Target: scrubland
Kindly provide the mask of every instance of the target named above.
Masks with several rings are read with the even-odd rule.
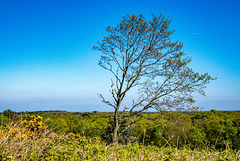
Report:
[[[139,122],[122,133],[119,145],[111,144],[111,113],[74,113],[61,111],[53,112],[38,112],[15,114],[14,118],[10,118],[11,112],[1,114],[0,145],[0,160],[240,160],[240,152],[239,148],[240,140],[239,136],[240,132],[240,121],[239,112],[222,112],[213,110],[208,112],[190,113],[182,113],[168,112],[160,114],[154,113],[145,113],[144,115],[156,119],[151,121],[143,118],[139,118]]]

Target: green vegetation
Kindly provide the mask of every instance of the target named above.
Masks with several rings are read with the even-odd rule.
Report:
[[[120,138],[120,144],[116,145],[112,144],[112,132],[113,113],[98,112],[84,113],[60,111],[45,111],[17,113],[10,111],[6,111],[1,114],[0,145],[0,160],[240,160],[240,112],[227,112],[211,110],[206,112],[184,113],[171,112],[153,113],[145,113],[137,118],[138,122],[129,127]],[[146,119],[151,117],[152,120]],[[13,118],[10,118],[10,113]]]

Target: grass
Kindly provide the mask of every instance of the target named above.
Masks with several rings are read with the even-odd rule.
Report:
[[[181,148],[164,147],[150,146],[143,146],[138,144],[116,145],[111,144],[107,145],[98,137],[87,139],[78,134],[76,135],[72,133],[66,134],[57,134],[50,130],[42,124],[41,117],[37,117],[33,116],[30,121],[23,121],[19,123],[10,123],[5,127],[1,127],[0,132],[0,160],[68,160],[72,161],[81,160],[127,160],[187,160],[200,160],[198,161],[207,160],[240,160],[240,151],[234,151],[228,148],[221,152],[213,149],[191,149],[187,147]]]

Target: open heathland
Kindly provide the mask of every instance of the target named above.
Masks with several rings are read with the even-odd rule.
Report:
[[[111,129],[112,113],[103,113],[97,112],[85,113],[81,113],[61,111],[45,111],[17,113],[6,109],[1,116],[0,147],[0,159],[3,160],[240,160],[240,154],[239,148],[240,140],[240,125],[240,112],[225,112],[212,110],[207,112],[185,113],[168,112],[160,113],[144,113],[144,117],[139,117],[139,122],[133,126],[122,132],[121,142],[117,145],[111,143]],[[149,121],[146,117],[154,119]]]

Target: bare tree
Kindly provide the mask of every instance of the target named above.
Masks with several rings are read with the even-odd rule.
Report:
[[[152,16],[152,20],[148,21],[141,15],[130,15],[126,14],[120,23],[115,27],[108,26],[106,29],[107,36],[104,36],[102,41],[98,41],[98,45],[92,48],[101,52],[102,54],[99,64],[100,66],[110,72],[113,76],[110,91],[113,100],[107,100],[104,96],[100,95],[103,102],[114,108],[114,121],[113,142],[118,144],[119,128],[124,124],[130,126],[142,112],[146,111],[151,108],[155,109],[159,111],[166,110],[173,110],[180,111],[192,109],[191,104],[195,101],[192,96],[192,93],[196,92],[205,95],[204,90],[206,84],[213,80],[207,73],[202,75],[194,71],[186,65],[192,60],[183,53],[182,51],[183,44],[178,41],[172,41],[170,36],[175,32],[169,28],[172,21],[162,15]],[[123,109],[122,103],[127,93],[135,88],[137,88],[139,98],[134,100],[133,101],[131,106]],[[125,115],[120,115],[120,111],[126,111]]]

